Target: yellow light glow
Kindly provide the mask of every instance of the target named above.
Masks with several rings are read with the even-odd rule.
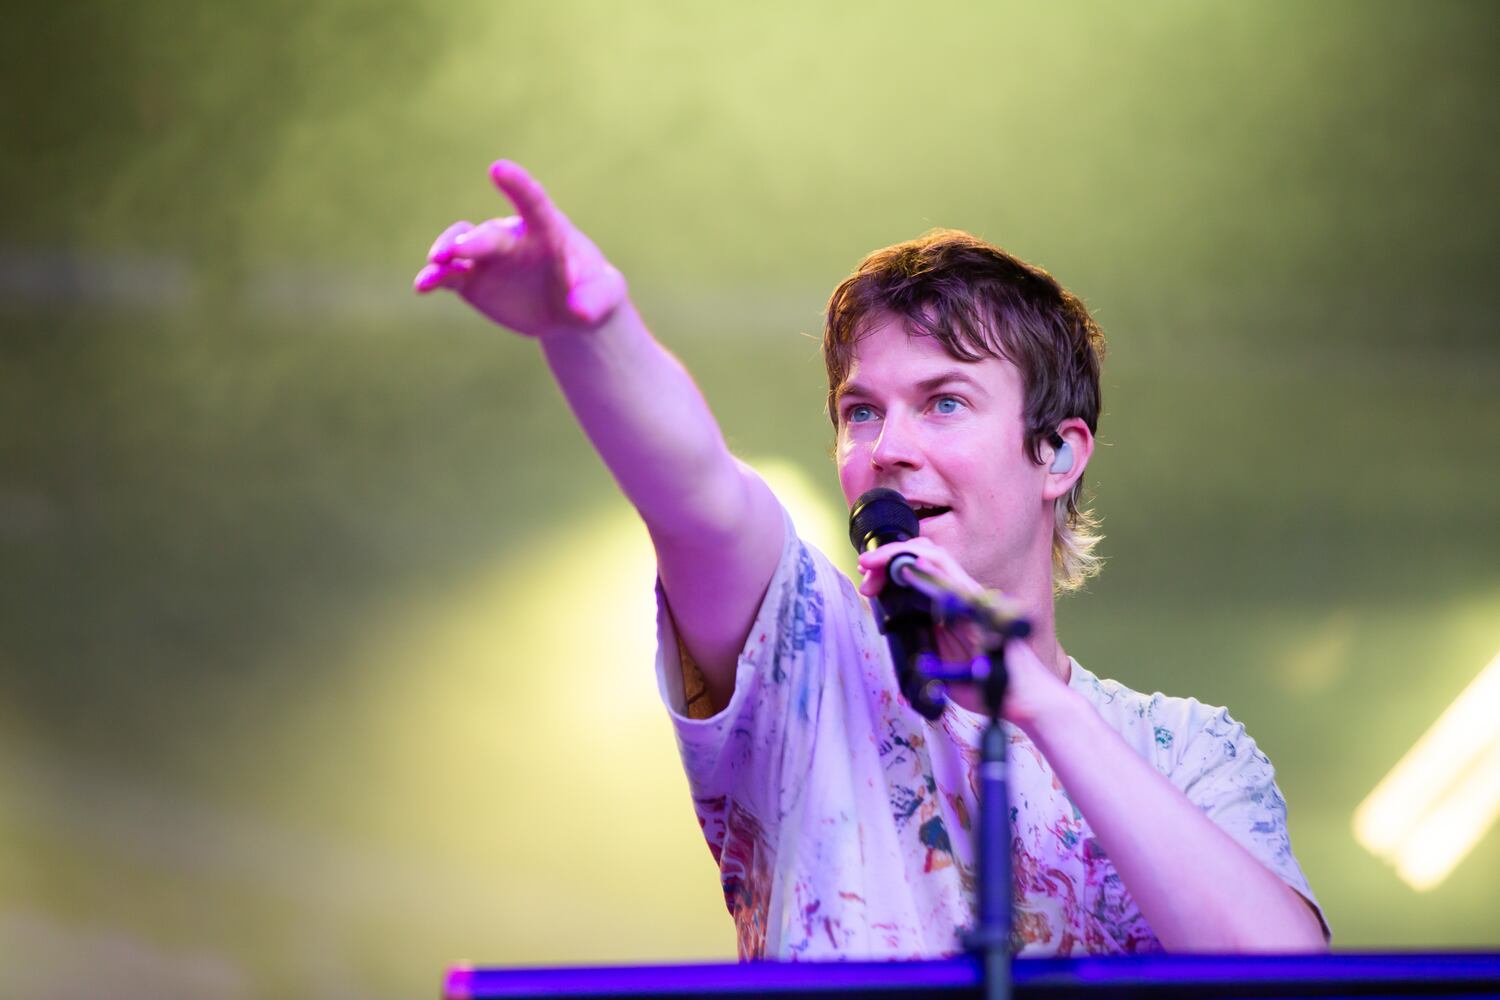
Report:
[[[513,546],[503,558],[398,607],[361,630],[358,647],[346,654],[361,667],[357,686],[330,672],[330,687],[285,710],[275,743],[287,756],[268,797],[287,802],[288,813],[305,801],[331,802],[369,837],[374,856],[396,844],[421,890],[443,916],[447,944],[469,933],[496,962],[575,961],[582,940],[596,961],[625,961],[642,955],[709,960],[732,959],[733,934],[710,854],[695,820],[673,735],[652,674],[655,644],[654,555],[640,518],[623,499],[611,495],[583,514]],[[770,458],[751,461],[788,510],[802,538],[825,549],[840,566],[855,562],[841,531],[837,496],[787,461]],[[350,780],[342,761],[355,758],[379,783]],[[622,927],[619,913],[646,914]],[[430,871],[427,857],[442,857],[442,868]]]
[[[630,712],[639,720],[655,720],[662,712],[655,685],[644,681],[639,665],[649,665],[654,660],[656,604],[651,585],[657,567],[648,536],[633,511],[623,509],[590,525],[575,527],[571,540],[549,549],[547,564],[528,574],[532,591],[544,600],[536,615],[543,616],[546,608],[564,604],[580,579],[593,577],[587,635],[570,634],[570,650],[589,679],[581,707],[591,707],[602,718]],[[791,516],[800,537],[839,562],[840,516],[797,466],[775,457],[745,462],[761,475]],[[638,664],[636,669],[622,668],[622,664]],[[852,551],[844,563],[853,564]]]
[[[747,463],[762,476],[790,515],[800,538],[821,551],[837,566],[853,569],[854,557],[848,541],[847,514],[834,508],[820,491],[816,489],[799,467],[780,459],[766,458]]]
[[[1500,716],[1500,657],[1498,653],[1354,812],[1354,836],[1363,847],[1395,864],[1399,876],[1416,890],[1424,891],[1439,884],[1489,829],[1500,812],[1500,729],[1493,721]]]
[[[1490,745],[1487,754],[1468,768],[1460,780],[1434,808],[1428,811],[1403,845],[1396,859],[1398,874],[1415,889],[1424,891],[1440,883],[1475,845],[1500,814],[1500,739]]]

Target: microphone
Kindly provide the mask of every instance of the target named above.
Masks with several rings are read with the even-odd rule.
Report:
[[[904,552],[893,559],[887,567],[887,582],[878,598],[871,601],[879,631],[886,636],[902,694],[914,709],[929,720],[937,720],[946,705],[946,694],[940,682],[927,679],[916,666],[919,656],[935,654],[933,607],[930,597],[910,584],[909,572],[917,560]],[[869,551],[889,543],[909,540],[919,534],[919,522],[911,507],[898,491],[876,487],[862,495],[851,510],[850,539],[857,552]]]
[[[878,487],[865,492],[857,501],[851,511],[850,526],[850,539],[857,552],[866,552],[892,542],[905,541],[917,536],[920,530],[918,518],[902,494],[893,489]],[[887,578],[899,587],[911,588],[913,584],[907,572],[915,566],[916,558],[908,553],[900,553],[890,560],[886,568]]]
[[[948,580],[920,569],[915,556],[904,552],[892,558],[886,566],[887,577],[896,587],[918,592],[930,600],[929,613],[939,620],[966,618],[980,623],[1001,639],[1025,637],[1030,634],[1030,625],[1021,608],[997,593],[957,586]],[[919,522],[905,498],[895,490],[875,488],[862,495],[851,513],[850,538],[857,551],[867,551],[891,542],[907,540],[919,534]]]

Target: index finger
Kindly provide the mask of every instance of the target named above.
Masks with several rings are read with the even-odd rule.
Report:
[[[558,221],[559,212],[546,193],[542,185],[530,176],[520,165],[508,160],[500,160],[491,165],[490,176],[494,184],[512,203],[532,234],[545,239],[551,239],[559,229]]]
[[[900,541],[887,542],[874,549],[858,553],[857,563],[862,572],[883,568],[892,558],[903,552],[907,552],[920,559],[931,542],[918,536]]]
[[[887,581],[887,567],[891,560],[899,554],[906,553],[921,558],[918,552],[914,551],[910,540],[886,543],[873,550],[860,553],[857,560],[858,570],[866,576],[857,589],[862,594],[869,597],[877,597],[883,590]]]

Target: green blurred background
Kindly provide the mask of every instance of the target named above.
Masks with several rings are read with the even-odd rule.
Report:
[[[695,823],[651,673],[650,555],[630,512],[572,424],[532,345],[485,325],[451,298],[417,299],[408,288],[431,240],[450,220],[506,213],[484,173],[496,155],[524,162],[626,273],[649,323],[696,375],[738,453],[761,465],[836,537],[840,515],[815,341],[825,295],[866,251],[940,225],[967,228],[1049,268],[1088,302],[1110,337],[1100,449],[1089,472],[1105,519],[1107,572],[1061,608],[1064,642],[1085,665],[1130,684],[1229,705],[1278,764],[1297,851],[1343,948],[1496,948],[1500,941],[1500,835],[1491,830],[1440,886],[1417,894],[1352,839],[1352,810],[1500,647],[1499,199],[1500,7],[1483,3],[826,4],[365,2],[203,4],[157,0],[16,9],[0,44],[0,318],[0,993],[71,997],[97,975],[115,996],[433,996],[445,965],[732,958],[732,929]]]

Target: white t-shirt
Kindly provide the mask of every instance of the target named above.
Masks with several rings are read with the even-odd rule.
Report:
[[[985,717],[951,704],[936,723],[922,718],[901,699],[886,645],[863,598],[820,552],[799,540],[788,518],[783,554],[738,662],[733,696],[724,711],[707,718],[696,668],[685,663],[659,587],[657,678],[674,723],[696,812],[721,876],[742,959],[915,958],[946,956],[961,950],[958,934],[973,922],[977,762]],[[1027,956],[1154,951],[1161,947],[1097,840],[1034,744],[1018,729],[1006,723],[1014,851],[1014,949]],[[1316,905],[1289,844],[1285,808],[1270,762],[1225,710],[1162,694],[1143,695],[1092,674],[1073,661],[1070,683],[1135,750],[1276,875]]]

